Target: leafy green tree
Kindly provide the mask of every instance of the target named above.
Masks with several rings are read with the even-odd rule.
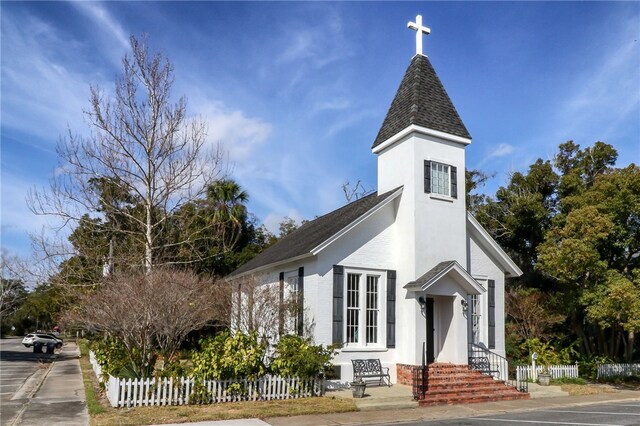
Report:
[[[477,206],[475,214],[477,218],[490,233],[520,266],[526,274],[519,281],[529,286],[544,284],[546,280],[534,269],[537,262],[537,247],[544,239],[544,235],[551,225],[551,221],[557,209],[556,189],[559,179],[550,161],[539,160],[530,166],[526,175],[519,172],[513,173],[507,186],[499,188],[494,199],[490,197],[484,204]]]
[[[588,172],[569,171],[584,180],[578,188],[561,200],[566,200],[561,213],[554,218],[554,224],[547,234],[545,241],[539,247],[540,258],[539,269],[557,280],[574,330],[581,339],[587,355],[598,353],[614,357],[620,353],[619,346],[625,346],[624,353],[628,360],[632,357],[636,331],[631,322],[621,319],[614,321],[610,318],[612,300],[606,300],[615,289],[624,288],[630,290],[640,254],[640,169],[633,164],[623,169],[605,167],[614,156],[607,147],[599,146],[601,161],[593,161],[593,155],[587,157],[579,151],[575,156],[574,167],[582,169],[581,158],[588,158],[587,165],[601,164],[597,167],[585,167]],[[584,327],[585,319],[592,322],[592,326]],[[621,305],[634,303],[616,300]],[[593,170],[600,172],[593,178]],[[631,297],[636,293],[631,291],[627,294]]]
[[[587,318],[601,326],[607,328],[621,329],[627,333],[629,339],[623,340],[625,348],[624,353],[627,361],[631,363],[636,333],[640,331],[640,271],[635,271],[632,278],[613,270],[608,270],[606,278],[602,284],[584,294],[583,299],[587,307]]]

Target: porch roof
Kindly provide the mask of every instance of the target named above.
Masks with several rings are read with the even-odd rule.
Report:
[[[457,283],[469,294],[479,294],[483,293],[487,290],[481,285],[455,260],[451,260],[441,262],[414,281],[411,281],[403,287],[410,291],[426,291],[435,285],[444,277],[448,275]]]

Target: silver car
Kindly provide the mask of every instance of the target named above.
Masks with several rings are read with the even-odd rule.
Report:
[[[29,333],[23,338],[22,343],[25,347],[30,347],[36,344],[41,344],[44,346],[48,344],[53,343],[57,349],[63,346],[63,340],[60,339],[51,334],[41,333]]]

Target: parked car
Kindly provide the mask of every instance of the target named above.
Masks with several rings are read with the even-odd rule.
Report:
[[[57,349],[63,346],[63,340],[58,338],[51,334],[41,333],[30,333],[23,338],[22,343],[27,348],[39,343],[40,344],[45,345],[53,343]]]

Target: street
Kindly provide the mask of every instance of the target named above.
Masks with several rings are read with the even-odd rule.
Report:
[[[1,339],[1,350],[0,377],[2,385],[2,407],[0,424],[9,426],[20,425],[26,426],[47,424],[48,425],[88,425],[88,415],[86,407],[83,382],[78,358],[79,352],[74,342],[67,342],[61,350],[56,350],[56,355],[34,354],[31,348],[25,348],[21,343],[21,339]]]
[[[629,401],[628,402],[610,403],[582,406],[574,406],[558,408],[537,410],[459,419],[424,421],[400,423],[388,423],[388,425],[419,426],[443,425],[468,426],[493,425],[515,426],[530,425],[552,425],[561,426],[565,425],[582,426],[631,426],[640,424],[640,401]]]
[[[0,424],[5,425],[12,424],[13,420],[25,407],[42,377],[46,372],[48,367],[56,355],[39,354],[33,353],[32,348],[26,348],[21,343],[22,338],[0,339],[0,402],[2,409],[0,415]]]

